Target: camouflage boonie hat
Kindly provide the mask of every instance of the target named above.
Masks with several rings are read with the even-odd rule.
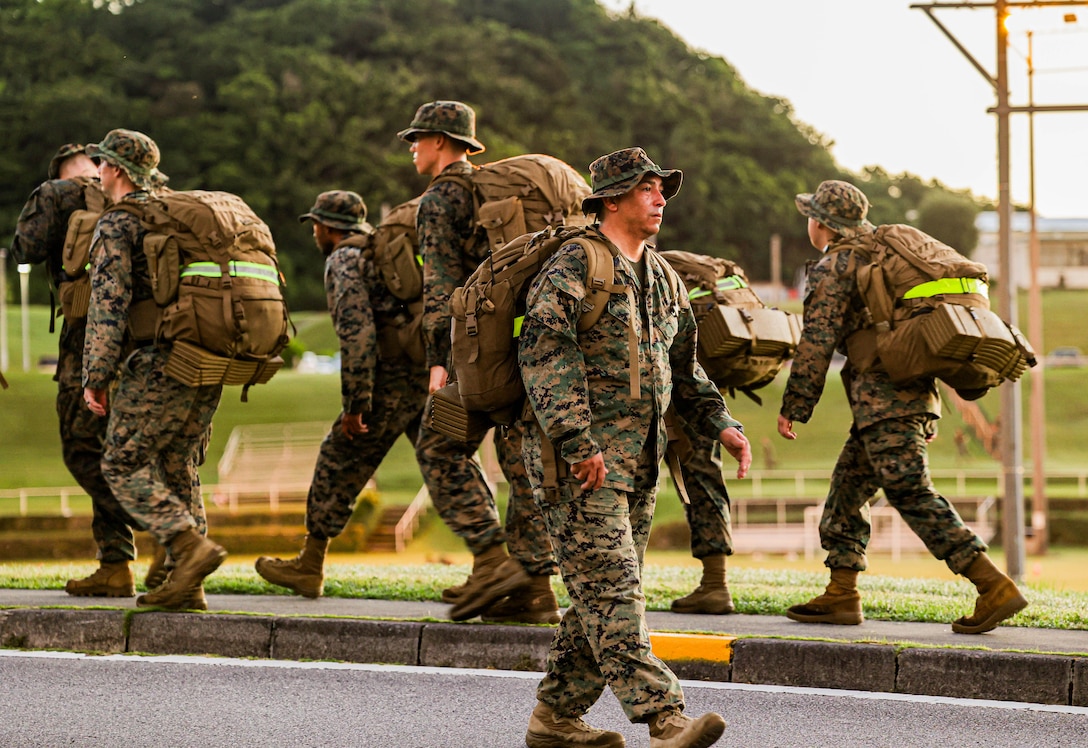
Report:
[[[59,178],[61,164],[69,157],[86,153],[87,146],[83,144],[68,143],[62,146],[53,157],[49,164],[47,173],[48,179],[53,180]]]
[[[367,227],[366,220],[367,208],[362,197],[353,191],[333,190],[319,194],[309,212],[299,216],[299,221],[304,222],[309,219],[331,228],[352,232],[364,232]]]
[[[485,146],[476,139],[475,112],[469,105],[456,101],[434,101],[420,106],[408,128],[397,133],[398,138],[410,142],[414,141],[416,134],[432,132],[444,134],[465,144],[470,156],[485,151]]]
[[[123,129],[115,129],[110,131],[99,144],[89,144],[86,148],[87,155],[93,158],[101,159],[124,170],[133,183],[141,189],[150,190],[163,186],[169,178],[157,169],[160,155],[158,147],[151,138],[140,132]]]
[[[815,193],[798,194],[794,200],[800,213],[815,220],[840,234],[844,238],[851,238],[871,231],[875,228],[866,218],[869,207],[869,200],[856,186],[844,181],[828,180],[821,183]]]
[[[653,162],[642,148],[634,147],[617,151],[596,159],[590,166],[592,194],[582,201],[582,211],[587,214],[599,212],[601,198],[614,197],[625,194],[642,181],[646,174],[653,174],[663,179],[662,194],[667,201],[679,191],[682,181],[682,171],[674,169],[670,170],[663,169]]]

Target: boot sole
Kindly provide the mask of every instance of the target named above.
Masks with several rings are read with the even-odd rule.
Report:
[[[618,740],[611,740],[607,742],[574,744],[565,739],[565,737],[556,735],[528,732],[525,739],[526,747],[531,748],[568,748],[572,745],[581,745],[587,748],[624,748],[626,743],[622,736]]]
[[[481,621],[492,623],[515,623],[545,625],[557,625],[561,619],[560,613],[557,610],[545,613],[535,613],[515,614],[500,616],[495,616],[485,615],[481,616]]]
[[[116,589],[110,590],[99,589],[80,591],[65,590],[68,595],[80,597],[106,597],[111,598],[132,597],[136,595],[135,588],[131,590],[120,590]]]
[[[1003,621],[1011,617],[1028,605],[1027,601],[1021,594],[996,609],[990,616],[979,623],[972,625],[961,623],[962,619],[952,623],[952,629],[954,633],[963,634],[978,634],[985,633],[994,629]]]
[[[718,741],[723,734],[727,725],[724,720],[720,718],[706,725],[701,733],[690,738],[685,737],[685,741],[692,741],[682,744],[687,748],[708,748]],[[672,743],[661,740],[657,745],[669,745]],[[651,746],[655,745],[654,739],[651,737]],[[667,739],[674,740],[677,738]]]
[[[727,615],[735,612],[735,606],[708,607],[696,606],[692,607],[678,606],[674,603],[670,608],[671,612],[681,614]]]
[[[864,622],[864,616],[860,614],[846,613],[808,614],[787,610],[786,617],[797,622],[808,623],[823,623],[837,625],[859,625]]]

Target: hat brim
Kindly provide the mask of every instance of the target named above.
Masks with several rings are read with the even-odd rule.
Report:
[[[418,133],[443,134],[452,139],[465,144],[468,155],[475,155],[483,152],[487,149],[479,140],[447,131],[422,128],[408,128],[397,133],[397,137],[402,140],[409,142],[413,142]]]
[[[346,222],[315,215],[312,211],[299,216],[298,219],[300,223],[311,220],[329,228],[350,232],[369,233],[370,228],[370,224],[364,220],[356,223]]]
[[[801,214],[818,222],[834,231],[844,238],[852,238],[859,235],[869,233],[875,230],[875,226],[865,218],[861,223],[853,226],[844,224],[837,220],[832,216],[818,209],[815,204],[813,192],[795,195],[795,203],[798,210]]]
[[[156,168],[152,168],[150,174],[144,175],[136,174],[114,158],[102,151],[99,144],[88,144],[85,149],[85,154],[92,159],[103,160],[110,164],[122,169],[133,183],[136,186],[143,190],[152,190],[164,186],[169,180],[168,176]]]
[[[667,201],[678,193],[682,184],[683,175],[681,170],[673,169],[671,170],[646,170],[594,192],[582,201],[582,212],[587,215],[600,212],[601,200],[607,197],[617,197],[627,193],[640,183],[649,173],[662,178],[662,195]]]

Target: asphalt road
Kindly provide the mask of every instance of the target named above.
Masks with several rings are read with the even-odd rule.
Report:
[[[33,748],[107,745],[256,748],[300,747],[433,748],[520,748],[539,673],[188,657],[90,656],[60,653],[0,650],[0,745]],[[842,746],[1032,748],[1085,746],[1088,709],[860,692],[684,682],[690,714],[719,710],[730,724],[718,746],[793,748],[838,748]],[[588,716],[594,725],[624,733],[630,746],[648,746],[646,728],[628,723],[608,691]]]

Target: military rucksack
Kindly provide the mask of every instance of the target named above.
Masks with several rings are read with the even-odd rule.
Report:
[[[518,237],[560,225],[586,226],[590,223],[581,210],[582,200],[590,195],[591,191],[584,177],[562,160],[543,154],[525,154],[504,159],[474,168],[471,177],[449,174],[438,176],[434,182],[454,181],[463,185],[473,193],[475,219],[479,228],[485,235],[490,251],[496,251]],[[479,234],[469,239],[470,246],[484,239]]]
[[[369,246],[362,256],[375,264],[383,283],[394,297],[403,302],[410,317],[409,324],[396,330],[394,335],[381,335],[382,349],[389,355],[404,354],[417,363],[425,363],[425,350],[422,332],[423,298],[422,258],[419,254],[419,244],[416,220],[420,196],[393,207],[386,213],[370,238]]]
[[[885,225],[845,246],[854,251],[858,286],[872,325],[852,335],[847,342],[850,360],[861,371],[880,366],[895,383],[904,383],[920,377],[935,377],[975,399],[1005,380],[1016,381],[1027,368],[1035,365],[1035,354],[1021,332],[990,310],[986,265],[971,261],[951,247],[908,225]]]
[[[758,404],[762,400],[753,392],[770,383],[793,354],[800,339],[801,321],[798,315],[766,306],[749,284],[742,267],[728,260],[700,254],[672,250],[659,253],[678,273],[687,287],[689,300],[699,329],[698,358],[710,379],[733,396],[738,389]]]
[[[77,182],[82,188],[85,208],[76,210],[69,216],[61,257],[61,263],[65,279],[60,282],[57,290],[63,316],[70,321],[87,317],[90,295],[90,279],[88,271],[91,245],[97,222],[108,202],[99,180],[86,177],[77,177],[69,181]]]
[[[284,363],[277,354],[288,344],[289,317],[282,291],[283,280],[278,267],[274,242],[269,228],[240,197],[221,191],[165,191],[149,198],[148,202],[120,202],[112,207],[137,215],[146,231],[143,249],[148,262],[154,300],[133,305],[129,321],[132,338],[162,340],[173,344],[166,372],[189,386],[213,384],[246,385],[266,382]]]

